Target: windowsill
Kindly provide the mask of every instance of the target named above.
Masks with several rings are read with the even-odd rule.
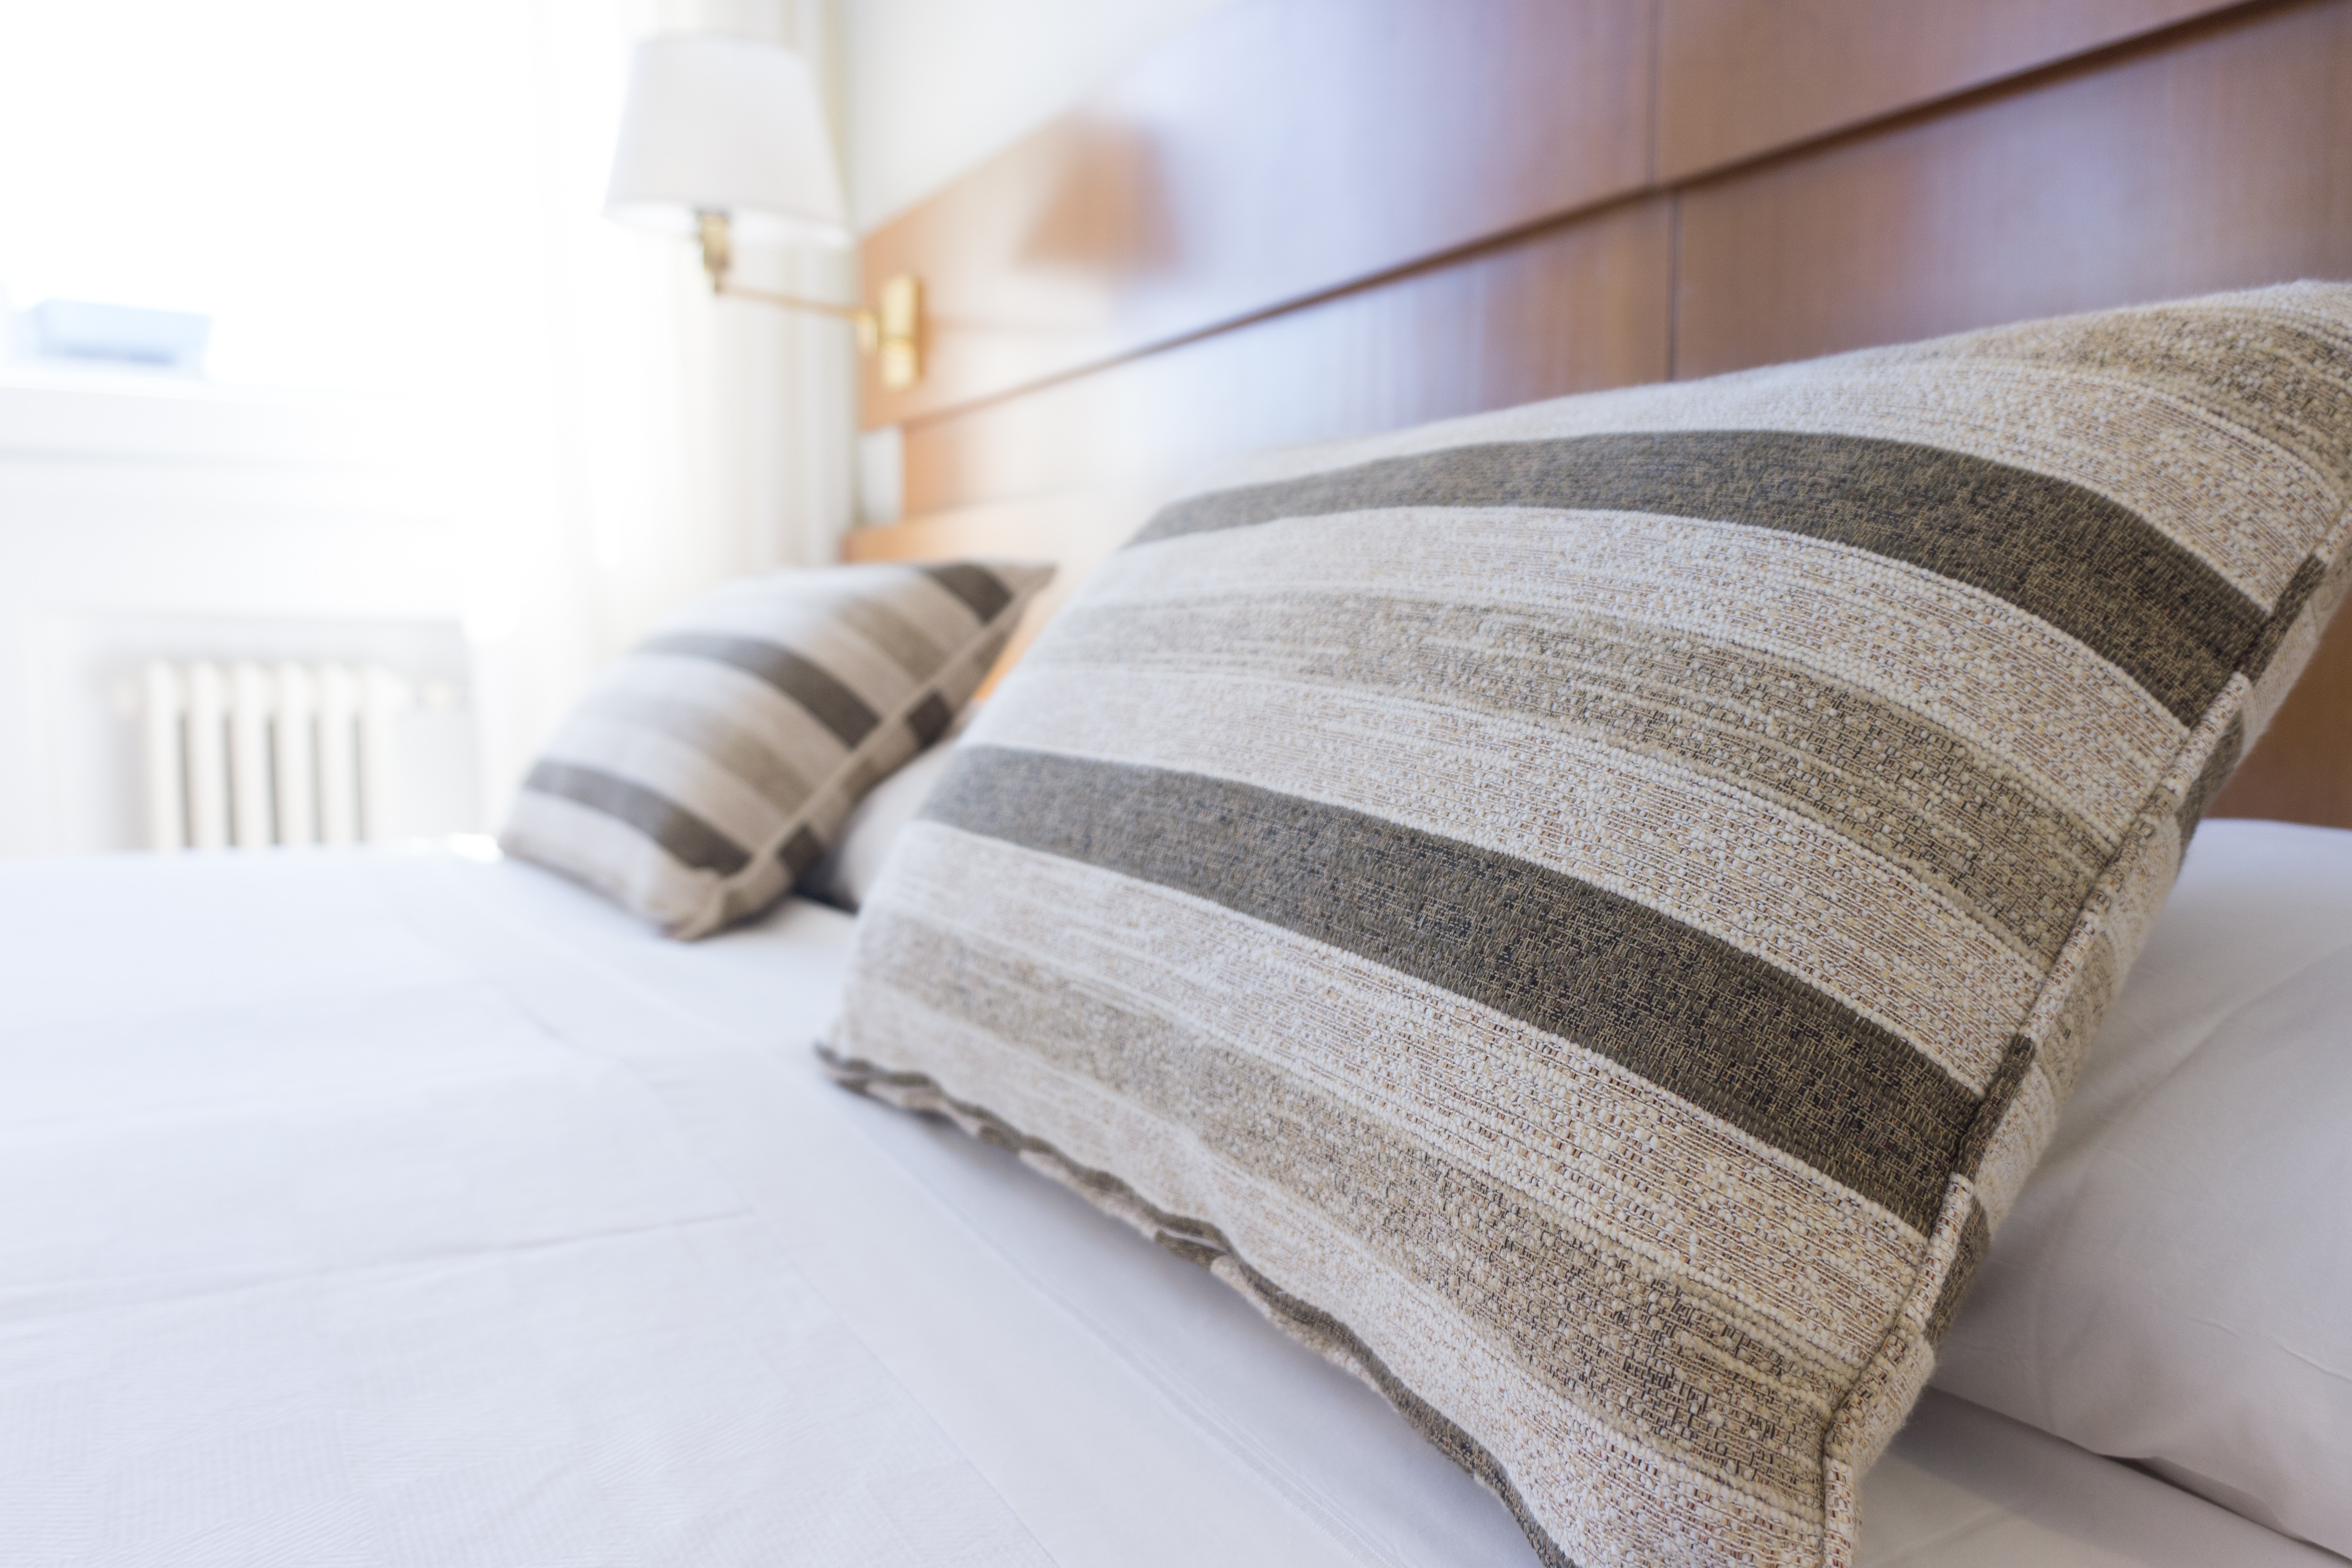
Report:
[[[58,361],[0,360],[0,462],[90,462],[317,467],[379,467],[414,460],[425,429],[422,411],[413,400],[313,389],[226,386],[179,372]]]

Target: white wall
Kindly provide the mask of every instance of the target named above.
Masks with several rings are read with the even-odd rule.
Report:
[[[846,98],[845,162],[861,225],[900,209],[1069,107],[1107,76],[1223,0],[501,0],[433,99],[464,98],[477,118],[434,143],[374,149],[406,182],[394,203],[373,177],[346,193],[351,222],[291,237],[240,209],[198,235],[188,218],[163,246],[150,235],[57,222],[32,185],[0,178],[0,239],[47,235],[57,244],[0,246],[17,266],[46,256],[50,274],[21,280],[17,304],[53,291],[212,309],[244,336],[253,381],[311,380],[309,390],[75,375],[0,365],[0,856],[121,847],[137,841],[122,680],[147,656],[374,657],[463,688],[482,786],[449,810],[480,820],[589,671],[668,606],[718,575],[828,557],[849,507],[850,359],[839,328],[706,297],[688,248],[614,230],[597,213],[628,37],[650,30],[700,26],[775,38],[811,52]],[[201,212],[210,176],[244,168],[234,140],[266,128],[269,78],[224,105],[218,70],[173,71],[178,34],[141,56],[187,125],[184,193]],[[36,57],[0,62],[0,86],[22,87],[30,69],[73,81],[36,126],[132,124],[145,100],[108,76],[104,28],[64,26],[80,12],[54,5]],[[394,29],[412,50],[383,59],[352,37],[305,91],[411,92],[463,0],[434,0]],[[58,195],[125,195],[144,188],[137,137],[89,141]],[[820,292],[850,287],[845,257],[746,258],[752,283]],[[236,16],[319,20],[299,0],[241,0]],[[0,176],[23,172],[35,136],[0,138]],[[373,395],[322,392],[348,369]],[[176,15],[166,0],[135,0],[139,16]]]
[[[1231,0],[846,0],[848,103],[847,169],[851,206],[861,231],[887,219],[1066,110],[1122,65]]]
[[[457,507],[414,455],[458,441],[445,423],[393,400],[226,389],[179,378],[0,368],[0,857],[130,849],[142,844],[137,679],[146,659],[298,658],[383,663],[411,682],[431,682],[456,695],[457,706],[404,723],[383,827],[394,837],[481,826],[480,757],[475,727],[483,696],[467,654],[467,625],[478,619],[485,555],[480,517]]]
[[[683,600],[729,574],[833,560],[852,510],[855,356],[844,324],[709,297],[690,244],[620,229],[600,214],[631,41],[657,30],[741,32],[807,51],[837,91],[840,0],[419,0],[404,7],[319,5],[311,0],[128,0],[10,7],[0,7],[0,293],[185,308],[215,316],[215,382],[0,361],[0,856],[126,847],[138,841],[132,716],[114,694],[145,657],[374,658],[464,694],[463,802],[403,821],[418,831],[485,825],[593,670]],[[850,256],[747,252],[740,271],[751,286],[840,297],[855,287]]]

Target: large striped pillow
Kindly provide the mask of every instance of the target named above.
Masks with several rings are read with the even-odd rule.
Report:
[[[510,852],[589,883],[678,937],[698,937],[771,904],[825,852],[857,799],[946,730],[1001,653],[1028,601],[1053,575],[1051,566],[967,560],[924,566],[882,564],[776,573],[731,581],[702,596],[605,672],[556,733],[523,784],[500,841]]]
[[[1277,1323],[1366,1378],[1508,1502],[1548,1560],[1583,1564],[1850,1562],[1858,1477],[1904,1419],[1988,1239],[2023,1180],[2203,807],[2275,707],[2343,591],[2352,475],[2352,287],[2305,285],[2015,328],[1703,382],[1568,399],[1388,436],[1271,455],[1166,509],[1082,591],[992,700],[868,901],[829,1062],[853,1087],[955,1115],[1246,1291]]]

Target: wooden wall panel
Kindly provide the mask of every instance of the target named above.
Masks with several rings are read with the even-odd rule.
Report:
[[[1704,374],[2035,317],[2307,276],[2352,277],[2352,0],[2273,0],[2218,9],[2184,0],[1657,0],[1661,170],[1650,169],[1642,5],[1623,0],[1251,0],[1134,71],[1087,116],[1049,130],[868,242],[868,275],[925,269],[940,315],[934,382],[896,402],[868,392],[868,423],[903,420],[910,523],[853,534],[850,559],[921,559],[973,551],[1050,556],[1066,568],[1034,627],[1176,486],[1241,450],[1423,421],[1601,386]],[[2215,811],[2352,826],[2352,614],[2345,616]],[[1312,60],[1302,86],[1258,66]]]
[[[1663,379],[1667,368],[1669,214],[1664,198],[1648,198],[1427,273],[1416,274],[999,402],[909,424],[905,430],[906,503],[910,514],[1076,488],[1166,489],[1230,455],[1265,445],[1389,428],[1569,392]]]
[[[1681,195],[1675,374],[1694,376],[2026,319],[2309,276],[2352,277],[2352,4],[2330,1],[2264,9],[2076,74],[1692,187]]]
[[[1290,303],[1640,188],[1650,173],[1651,0],[1257,0],[1215,13],[1119,77],[1084,106],[866,237],[862,263],[869,298],[881,278],[908,271],[924,277],[930,319],[925,379],[907,392],[886,392],[868,371],[862,405],[868,427],[918,418]]]
[[[1658,0],[1658,178],[1669,183],[1948,97],[2224,7],[2221,0]]]

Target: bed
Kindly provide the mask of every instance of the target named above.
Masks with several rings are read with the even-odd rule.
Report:
[[[120,859],[0,867],[0,1562],[41,1563],[1527,1563],[1536,1559],[1512,1515],[1364,1385],[1297,1344],[1214,1279],[985,1144],[835,1088],[810,1049],[835,1014],[854,919],[801,895],[708,941],[672,943],[584,889],[467,839],[400,851]],[[867,281],[919,273],[932,311],[920,384],[864,388],[865,423],[903,472],[907,517],[849,536],[849,559],[1051,559],[1063,569],[1024,637],[1187,475],[1243,450],[2063,312],[2352,270],[2352,162],[2333,158],[2352,79],[2352,2],[1924,6],[1858,0],[1793,8],[1761,0],[1255,0],[1215,12],[1082,106],[866,238]],[[2242,1038],[2288,1002],[2340,1019],[2352,850],[2352,622],[2342,617],[2205,825],[2109,1034],[2146,1034],[2191,976]],[[1958,1373],[1927,1397],[1862,1486],[1862,1563],[2062,1568],[2341,1563],[2200,1476],[2092,1453],[2042,1429],[2100,1413],[2013,1420]],[[2155,1074],[2114,1051],[2093,1061],[2036,1190],[2096,1193],[2099,1115],[2200,1083],[2184,1056]],[[1952,1343],[1990,1365],[2003,1289],[2000,1247]],[[2300,1260],[2325,1301],[2352,1259],[2324,1244]],[[844,854],[877,864],[894,830],[873,819]],[[2009,1251],[2060,1245],[2021,1208]]]
[[[52,1563],[1504,1563],[1533,1561],[1512,1518],[1365,1387],[1288,1340],[1222,1285],[982,1144],[833,1088],[806,1048],[833,1005],[851,917],[803,898],[701,945],[667,943],[579,887],[469,841],[405,851],[110,860],[11,867],[0,878],[0,918],[15,976],[1,1010],[0,1192],[0,1542],[9,1562]],[[1927,1565],[2293,1564],[2336,1560],[2148,1475],[1936,1392],[1865,1483],[1864,1562]],[[2200,835],[2192,866],[2219,873],[2283,832],[2321,877],[2352,869],[2344,834],[2224,821]],[[2203,882],[2192,869],[2169,923],[2189,927]]]

